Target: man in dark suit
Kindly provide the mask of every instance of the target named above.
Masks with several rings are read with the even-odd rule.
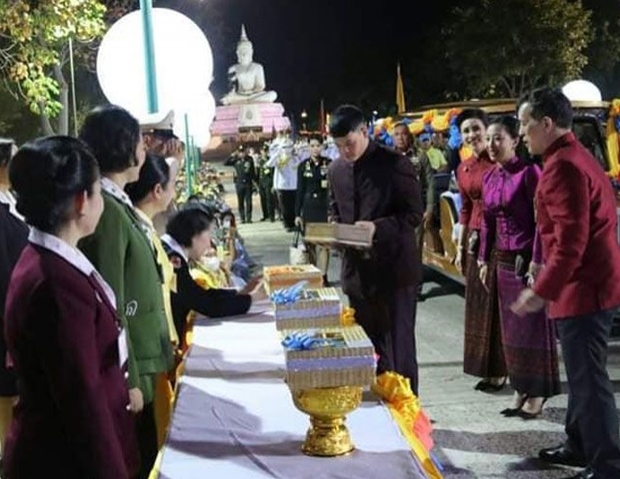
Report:
[[[617,218],[615,197],[609,180],[600,166],[585,147],[578,142],[571,131],[572,117],[571,103],[560,90],[545,88],[533,92],[522,101],[519,107],[521,131],[530,153],[543,156],[544,167],[535,198],[538,228],[542,244],[544,266],[535,274],[532,288],[524,291],[512,308],[521,314],[540,310],[548,304],[548,316],[556,320],[569,384],[568,408],[565,429],[568,437],[563,445],[541,450],[538,457],[552,463],[587,467],[572,478],[609,479],[620,477],[620,446],[618,418],[613,390],[606,368],[608,344],[614,311],[620,304],[620,249],[617,243]]]
[[[343,289],[356,313],[356,319],[371,339],[379,357],[377,372],[394,371],[410,379],[412,390],[418,393],[418,378],[415,339],[416,292],[421,273],[416,249],[415,230],[422,220],[423,210],[420,190],[413,164],[407,157],[370,141],[362,112],[356,106],[344,105],[333,111],[329,128],[340,151],[340,157],[330,165],[328,173],[331,216],[334,222],[360,225],[368,229],[373,241],[369,249],[344,248],[341,277]]]

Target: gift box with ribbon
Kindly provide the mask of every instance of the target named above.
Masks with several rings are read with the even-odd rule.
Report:
[[[357,325],[342,327],[333,327],[320,329],[284,330],[280,332],[285,353],[286,363],[286,380],[290,389],[295,390],[318,388],[329,388],[347,386],[367,386],[374,381],[376,366],[376,360],[373,345],[361,326]]]
[[[308,289],[304,288],[299,290],[294,298],[283,298],[277,290],[271,297],[274,304],[276,325],[277,330],[292,329],[308,329],[330,327],[336,327],[341,325],[342,302],[336,288],[328,288]]]
[[[292,265],[266,266],[263,271],[264,280],[268,291],[271,292],[290,287],[301,281],[307,281],[307,288],[321,288],[323,285],[323,273],[315,266],[308,263],[303,265]]]

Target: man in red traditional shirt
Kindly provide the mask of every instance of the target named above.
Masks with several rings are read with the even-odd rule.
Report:
[[[587,467],[572,478],[609,479],[620,477],[620,446],[618,417],[612,385],[606,369],[608,344],[614,311],[620,304],[620,248],[617,243],[617,218],[615,197],[609,180],[600,166],[587,149],[580,144],[571,131],[572,109],[570,102],[559,89],[544,88],[531,93],[518,105],[521,131],[530,153],[542,155],[544,165],[535,200],[538,228],[543,250],[544,265],[535,278],[532,288],[524,290],[512,309],[519,314],[537,311],[548,305],[548,316],[556,320],[569,384],[569,395],[565,429],[568,438],[563,445],[541,450],[538,457],[550,463]]]

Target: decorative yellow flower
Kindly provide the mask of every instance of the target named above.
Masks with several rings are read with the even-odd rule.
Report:
[[[473,156],[474,153],[472,148],[466,145],[464,145],[459,149],[459,154],[461,161],[465,161],[469,159]]]
[[[426,124],[430,124],[437,115],[437,111],[435,108],[434,110],[430,110],[425,112],[422,116],[422,122]]]
[[[349,307],[344,307],[341,313],[340,321],[342,326],[347,327],[356,324],[355,317],[355,311],[353,308]]]
[[[393,124],[394,122],[392,117],[387,117],[383,119],[382,127],[386,129],[387,131],[391,131],[393,128]]]
[[[445,117],[447,122],[450,123],[454,117],[461,113],[462,110],[458,108],[452,108],[445,113]]]
[[[425,123],[421,120],[416,120],[409,124],[409,129],[411,133],[415,136],[416,136],[424,131],[425,127]]]
[[[410,388],[410,380],[394,372],[389,371],[378,376],[372,390],[382,398],[416,456],[420,460],[429,479],[441,479],[442,475],[431,459],[430,452],[434,446],[432,435],[432,426],[428,417],[422,408],[419,400]]]
[[[447,131],[449,127],[449,123],[446,118],[445,116],[441,117],[437,117],[432,120],[431,125],[431,126],[433,130],[438,132]]]

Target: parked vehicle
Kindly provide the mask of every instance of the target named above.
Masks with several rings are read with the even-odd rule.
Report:
[[[460,208],[460,196],[451,175],[442,174],[435,177],[438,200],[436,212],[439,216],[439,223],[425,231],[423,258],[424,264],[458,281],[464,282],[464,278],[454,264],[457,248],[458,213]],[[592,153],[596,159],[606,171],[611,173],[614,168],[608,154],[606,139],[606,125],[610,104],[606,102],[572,102],[575,112],[573,130],[578,138]],[[510,99],[464,102],[425,106],[401,116],[398,120],[406,118],[418,123],[432,111],[434,116],[440,116],[451,110],[469,108],[480,108],[486,111],[490,118],[515,113],[516,100]]]

